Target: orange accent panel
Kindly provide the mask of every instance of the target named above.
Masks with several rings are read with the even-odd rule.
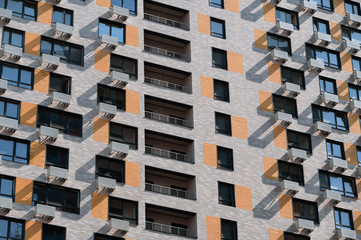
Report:
[[[263,158],[264,168],[264,175],[266,179],[268,179],[278,181],[279,179],[278,170],[278,166],[277,159],[264,156]]]
[[[281,230],[273,229],[269,228],[269,240],[284,240],[284,234],[282,233],[285,233]]]
[[[341,25],[338,23],[330,21],[330,28],[331,28],[330,30],[332,39],[337,41],[342,42],[342,38]]]
[[[264,19],[264,20],[272,23],[276,23],[276,15],[275,6],[273,4],[269,3],[263,3]]]
[[[361,199],[361,178],[356,178],[356,182],[358,195],[358,199]]]
[[[214,98],[214,83],[213,78],[204,76],[200,76],[201,90],[201,96],[207,97],[210,98]]]
[[[136,187],[140,187],[140,168],[140,164],[132,162],[127,161],[126,163],[125,170],[126,174],[125,178],[125,183],[128,185]]]
[[[351,133],[360,134],[361,134],[360,121],[360,116],[358,114],[352,113],[348,113],[349,121],[349,129]]]
[[[95,61],[94,66],[95,70],[96,70],[108,73],[110,70],[110,52],[97,49],[95,51]]]
[[[292,198],[291,196],[279,194],[281,195],[278,196],[279,200],[280,216],[286,218],[293,219],[293,213]]]
[[[37,105],[32,103],[25,102],[21,102],[20,120],[20,124],[32,127],[36,127],[37,115]]]
[[[274,143],[276,147],[287,149],[288,148],[287,139],[286,128],[285,128],[278,126],[273,126]]]
[[[348,163],[356,166],[358,165],[358,161],[357,154],[356,145],[351,145],[353,144],[347,143],[345,141],[344,145],[345,147],[346,159]]]
[[[260,49],[267,50],[268,50],[267,35],[267,33],[268,32],[257,29],[254,29],[254,33],[255,47]]]
[[[217,168],[217,147],[216,145],[207,143],[203,143],[203,151],[204,165],[212,166],[213,167]]]
[[[260,105],[259,107],[261,111],[265,111],[268,112],[273,113],[273,106],[272,97],[272,93],[260,90],[259,91],[259,101]]]
[[[210,16],[198,13],[198,31],[201,33],[205,34],[210,35]]]
[[[30,151],[30,158],[29,165],[31,165],[44,168],[45,167],[46,155],[46,145],[47,144],[33,141],[31,142]]]
[[[35,69],[34,76],[34,90],[37,91],[45,93],[47,93],[49,92],[49,88],[50,74],[49,72],[41,69]]]
[[[334,4],[334,9],[335,13],[341,14],[342,15],[346,15],[344,3],[344,0],[333,0]]]
[[[41,240],[42,238],[42,222],[38,222],[32,221],[27,220],[25,226],[25,240]]]
[[[127,23],[126,28],[126,44],[131,46],[138,47],[139,47],[139,31],[138,27],[129,25]]]
[[[247,140],[248,138],[247,121],[247,119],[242,117],[234,116],[232,114],[231,118],[232,132],[232,136]]]
[[[212,216],[208,216],[207,214],[206,218],[207,234],[207,240],[220,240],[221,238],[221,223],[220,218],[219,218]]]
[[[242,209],[252,211],[253,207],[252,206],[252,192],[251,188],[237,185],[235,185],[235,193],[236,207]]]
[[[104,119],[96,118],[94,118],[93,123],[93,140],[96,141],[107,143],[109,142],[109,121]]]
[[[224,3],[224,8],[229,11],[235,12],[236,13],[240,13],[240,11],[239,0],[225,0]]]
[[[281,75],[281,69],[279,64],[273,62],[269,62],[268,65],[269,82],[273,82],[277,83],[282,84]]]
[[[353,214],[354,227],[357,234],[361,234],[361,212],[355,211],[352,212]]]
[[[242,74],[244,73],[243,66],[243,58],[242,54],[232,52],[228,51],[227,53],[228,69],[228,70],[237,73]]]
[[[111,0],[96,0],[96,3],[97,5],[109,8],[111,7]]]
[[[40,51],[41,35],[29,32],[25,32],[25,41],[24,52],[30,54],[40,56]]]
[[[15,198],[15,202],[17,203],[29,205],[31,206],[32,205],[33,185],[33,181],[29,179],[26,179],[17,177],[16,180]]]
[[[41,2],[39,0],[38,5],[38,15],[37,20],[38,22],[50,25],[52,24],[53,6],[53,5],[47,3]]]
[[[95,218],[99,218],[101,219],[108,220],[108,204],[109,206],[108,199],[108,195],[103,194],[94,192],[92,192],[91,197],[91,216]]]
[[[338,80],[337,81],[337,87],[339,99],[344,101],[348,101],[350,100],[349,98],[348,83],[344,81]]]
[[[353,73],[352,60],[351,55],[347,54],[343,52],[340,52],[341,60],[342,70],[345,71],[350,72],[348,73]]]
[[[136,114],[140,114],[140,93],[138,92],[127,90],[126,91],[126,111],[132,113]]]

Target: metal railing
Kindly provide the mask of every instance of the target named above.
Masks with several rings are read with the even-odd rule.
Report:
[[[188,93],[191,93],[191,89],[188,87],[173,83],[157,79],[148,77],[145,77],[145,82],[148,83],[171,89]]]
[[[193,238],[196,238],[196,231],[182,228],[175,227],[168,225],[151,222],[146,221],[146,229],[166,233],[182,236]]]
[[[189,30],[189,25],[185,23],[180,22],[158,16],[146,13],[144,13],[144,19],[145,19],[156,22],[160,23],[174,27],[180,28],[182,29]]]
[[[145,149],[145,153],[159,156],[177,160],[180,161],[192,163],[194,163],[193,158],[187,155],[174,152],[157,148],[146,146]]]
[[[193,128],[193,125],[191,121],[185,120],[178,118],[165,115],[152,112],[146,111],[145,112],[145,117],[151,119],[160,121],[165,122],[172,124],[181,126]]]
[[[146,45],[144,45],[144,51],[150,52],[152,53],[161,55],[169,57],[178,59],[183,61],[190,62],[190,56],[188,55],[175,52],[160,48],[152,46]]]
[[[145,190],[164,194],[174,196],[181,198],[184,198],[194,200],[195,198],[194,193],[177,189],[163,186],[153,184],[149,183],[145,183]]]

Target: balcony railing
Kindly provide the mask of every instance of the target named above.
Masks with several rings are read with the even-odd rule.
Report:
[[[174,196],[181,198],[184,198],[194,200],[195,198],[194,193],[177,189],[163,186],[153,184],[149,183],[145,183],[145,190],[164,194]]]
[[[162,224],[151,222],[146,221],[146,229],[172,234],[182,236],[193,238],[196,238],[196,232],[193,230],[185,229]]]
[[[171,89],[188,93],[191,93],[191,89],[188,87],[177,84],[176,84],[169,82],[153,78],[147,77],[145,77],[145,82],[148,83]]]
[[[177,160],[185,162],[194,163],[193,158],[187,155],[178,153],[171,151],[161,149],[147,146],[145,148],[145,153],[159,156]]]
[[[145,117],[151,119],[160,121],[165,122],[172,124],[181,126],[188,127],[192,128],[193,126],[192,122],[187,120],[185,120],[178,118],[165,115],[152,112],[146,111],[145,112]]]
[[[160,23],[174,27],[180,28],[182,29],[189,30],[189,25],[184,23],[180,22],[165,18],[150,14],[146,13],[144,13],[144,19],[151,20],[149,21],[154,21]]]
[[[190,62],[190,56],[188,55],[175,52],[160,48],[147,45],[144,45],[144,51],[150,52],[152,53],[161,55],[169,57],[178,59],[183,61]]]

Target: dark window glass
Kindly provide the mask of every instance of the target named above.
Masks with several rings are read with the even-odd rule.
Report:
[[[137,0],[111,0],[111,5],[114,5],[122,7],[128,9],[130,14],[136,15],[137,13]]]
[[[320,8],[326,10],[333,11],[333,1],[331,0],[316,0],[318,8]]]
[[[284,240],[310,240],[310,237],[302,235],[295,234],[287,232],[284,232]]]
[[[301,71],[281,66],[281,78],[283,83],[286,82],[292,83],[296,84],[300,86],[304,89],[305,88],[304,73]]]
[[[350,99],[357,100],[361,101],[361,86],[356,85],[352,84],[349,83],[349,95]]]
[[[38,105],[37,124],[38,129],[42,125],[59,129],[63,133],[75,136],[82,137],[82,127],[83,119],[82,115],[64,111],[43,106]]]
[[[320,170],[319,172],[320,186],[321,190],[329,189],[330,190],[337,192],[344,196],[352,197],[356,197],[357,195],[356,187],[356,183],[354,178],[345,176],[338,174]]]
[[[209,0],[209,5],[214,7],[221,8],[223,9],[224,7],[224,0]]]
[[[15,195],[15,178],[13,177],[2,175],[0,175],[0,197],[8,198],[13,199]]]
[[[237,222],[223,219],[221,219],[221,240],[236,240],[238,239],[237,235]]]
[[[25,225],[25,221],[6,217],[0,216],[0,239],[3,240],[22,240],[24,239]]]
[[[65,240],[66,238],[66,228],[64,227],[56,226],[47,224],[43,223],[45,224],[42,224],[42,240]]]
[[[354,72],[355,70],[357,71],[361,71],[361,58],[359,58],[352,56],[352,64]]]
[[[349,13],[357,15],[360,15],[360,7],[359,3],[355,2],[349,1],[346,0],[345,3],[345,8],[346,14]]]
[[[295,118],[297,118],[297,108],[296,99],[292,98],[284,97],[285,96],[277,95],[273,94],[273,107],[275,112],[279,112],[277,111],[284,112],[290,114]]]
[[[114,141],[126,144],[132,149],[137,149],[138,147],[138,138],[137,133],[138,129],[134,127],[132,127],[125,125],[112,122],[110,122],[110,132],[109,141]]]
[[[114,218],[126,220],[133,224],[138,224],[138,202],[122,199],[111,197],[109,197],[109,219]]]
[[[310,153],[312,153],[311,138],[310,134],[307,134],[290,130],[287,130],[287,134],[288,148],[296,148],[308,151]]]
[[[1,78],[7,80],[9,85],[20,87],[28,89],[32,89],[33,87],[33,76],[34,70],[31,68],[25,67],[18,65],[6,63],[2,62],[1,64],[0,62],[1,72]]]
[[[313,28],[314,32],[320,32],[326,34],[330,34],[329,22],[328,21],[316,18],[313,18]]]
[[[9,99],[4,98],[0,98],[0,116],[16,119],[20,119],[19,118],[20,102]]]
[[[214,48],[212,48],[212,67],[219,68],[227,70],[228,69],[227,62],[227,53],[226,51]]]
[[[357,156],[359,167],[361,164],[361,147],[359,146],[357,146]]]
[[[124,240],[124,238],[117,237],[104,234],[95,233],[94,236],[94,240]]]
[[[349,130],[348,123],[347,113],[339,111],[334,110],[329,108],[322,107],[317,105],[312,105],[313,119],[314,122],[319,121],[327,123],[332,125],[333,128],[341,130]]]
[[[304,200],[292,198],[293,206],[293,214],[295,218],[299,218],[313,221],[317,224],[319,223],[318,212],[318,206],[317,202],[312,202]]]
[[[119,43],[125,43],[125,25],[117,22],[105,20],[105,19],[100,18],[99,21],[99,25],[98,34],[100,38],[102,34],[110,36],[117,38]]]
[[[230,206],[235,206],[235,199],[234,190],[234,186],[235,185],[226,183],[220,182],[218,182],[218,190],[219,204]]]
[[[353,219],[352,215],[352,211],[338,208],[334,208],[335,225],[338,229],[342,228],[347,229],[354,230]]]
[[[130,75],[128,76],[133,79],[137,79],[137,60],[129,58],[122,56],[112,54],[111,57],[111,70],[114,70],[119,71]]]
[[[334,79],[331,79],[323,77],[320,76],[319,79],[320,87],[320,91],[321,93],[325,92],[337,95],[337,91],[336,82]]]
[[[126,94],[125,90],[113,87],[111,87],[104,85],[98,84],[98,103],[100,102],[109,104],[117,106],[117,109],[124,110],[125,110],[125,94]]]
[[[30,141],[4,136],[0,136],[0,155],[2,156],[2,160],[17,162],[19,163],[28,164],[29,158]]]
[[[2,0],[0,3],[0,7],[3,8],[7,9],[12,10],[13,17],[14,16],[15,16],[26,19],[35,21],[37,17],[37,2],[35,1],[15,0]]]
[[[70,95],[71,93],[71,77],[57,74],[54,73],[50,73],[50,79],[49,86],[49,90],[52,91],[58,92]]]
[[[117,182],[124,183],[125,181],[125,162],[118,159],[114,159],[101,156],[97,155],[96,158],[96,177],[100,176],[109,178],[116,179]]]
[[[80,190],[63,187],[55,185],[42,183],[38,182],[34,182],[33,193],[33,205],[39,204],[43,204],[56,207],[57,209],[61,211],[79,214],[80,209],[79,205],[80,201]]]
[[[310,44],[306,44],[306,56],[309,60],[309,58],[316,59],[324,61],[325,66],[336,68],[340,69],[341,68],[339,52],[330,50],[326,48],[315,46]]]
[[[231,135],[231,119],[230,115],[220,113],[216,112],[215,115],[215,127],[216,133],[219,133],[227,135]]]
[[[233,170],[233,150],[231,149],[218,146],[217,147],[217,167],[220,168]]]
[[[330,140],[327,139],[326,142],[327,154],[328,158],[338,158],[345,159],[344,147],[342,142],[338,142]]]
[[[210,22],[211,28],[211,35],[216,37],[225,38],[226,38],[225,29],[225,21],[223,20],[218,19],[214,18],[211,18]]]
[[[61,8],[56,6],[54,6],[53,9],[53,15],[52,22],[53,24],[58,23],[64,24],[66,25],[73,26],[73,11],[68,9]]]
[[[217,100],[228,102],[229,102],[229,86],[228,82],[217,80],[214,79],[214,99]]]
[[[2,46],[3,48],[5,44],[7,44],[18,47],[23,48],[24,44],[24,33],[25,32],[14,29],[8,28],[4,28],[2,42]]]
[[[269,33],[267,33],[267,36],[268,50],[271,51],[274,49],[278,49],[284,51],[288,53],[288,55],[292,55],[291,44],[290,39],[288,38],[273,34]]]
[[[304,184],[303,166],[299,164],[291,163],[284,161],[278,161],[278,165],[279,179],[282,180],[288,180],[296,182],[303,186]]]
[[[360,45],[361,41],[361,31],[351,28],[343,26],[342,27],[342,36],[343,40],[347,40],[359,43]]]
[[[63,148],[51,145],[47,145],[46,148],[46,165],[58,167],[68,169],[69,155],[69,149],[65,148]]]
[[[284,9],[277,7],[276,8],[276,21],[280,21],[288,23],[293,25],[295,29],[299,29],[299,23],[298,16],[297,12],[295,12]]]

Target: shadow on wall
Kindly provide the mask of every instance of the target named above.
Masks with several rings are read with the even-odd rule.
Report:
[[[268,78],[269,75],[267,66],[269,61],[270,61],[270,57],[271,56],[267,55],[255,65],[248,70],[245,74],[246,75],[246,79],[257,83],[261,83]],[[265,53],[265,51],[257,48],[253,45],[253,51]]]
[[[251,146],[264,149],[265,148],[271,143],[274,139],[272,128],[274,121],[273,117],[269,119],[261,126],[248,137],[248,144]],[[265,113],[257,108],[257,111],[259,115],[263,115],[267,114],[267,116],[272,115],[270,114]]]
[[[263,17],[264,13],[263,7],[261,1],[253,1],[253,2],[242,10],[240,15],[242,19],[249,21],[255,22],[261,18]],[[255,13],[254,11],[260,4],[261,6]]]
[[[277,186],[264,198],[253,208],[253,216],[257,218],[270,219],[276,215],[279,210],[278,197],[279,194],[281,190],[279,186]]]

